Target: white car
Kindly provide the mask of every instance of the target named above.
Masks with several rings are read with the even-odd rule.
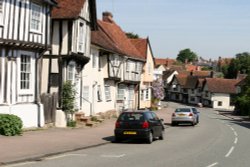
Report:
[[[197,124],[197,115],[198,114],[194,113],[193,109],[189,107],[184,107],[186,108],[177,108],[173,114],[172,115],[172,120],[171,122],[172,126],[178,125],[180,123],[189,123],[193,126]]]

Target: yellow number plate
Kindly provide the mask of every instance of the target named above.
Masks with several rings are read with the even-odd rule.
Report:
[[[130,131],[124,131],[123,134],[128,135],[136,135],[137,133],[138,132]]]

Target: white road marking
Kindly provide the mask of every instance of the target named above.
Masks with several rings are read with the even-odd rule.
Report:
[[[237,144],[238,140],[237,136],[234,141],[234,144]]]
[[[70,156],[82,156],[86,157],[88,155],[86,154],[64,154],[62,155],[55,156],[44,158],[47,160],[51,160],[65,157]]]
[[[127,154],[122,154],[120,155],[101,155],[101,157],[110,158],[121,158],[125,156]]]
[[[237,136],[238,136],[238,135],[236,131],[234,131],[234,135]]]
[[[5,167],[13,167],[22,166],[30,164],[33,164],[37,162],[24,162],[22,163],[15,164],[4,166]]]
[[[229,151],[225,156],[225,157],[229,157],[230,155],[233,151],[234,150],[234,146],[232,146]]]
[[[232,131],[235,131],[233,127],[230,127]]]
[[[212,167],[218,164],[218,162],[216,162],[212,164],[206,167]]]

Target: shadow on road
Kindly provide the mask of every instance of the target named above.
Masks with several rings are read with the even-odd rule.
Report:
[[[109,136],[107,137],[101,138],[106,141],[113,142],[114,140],[114,136]]]

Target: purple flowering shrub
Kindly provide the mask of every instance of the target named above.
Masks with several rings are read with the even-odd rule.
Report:
[[[153,110],[157,110],[158,108],[158,104],[160,100],[164,99],[165,94],[164,93],[164,85],[162,80],[160,79],[155,80],[152,84],[152,90],[153,94],[152,101],[152,108]]]

